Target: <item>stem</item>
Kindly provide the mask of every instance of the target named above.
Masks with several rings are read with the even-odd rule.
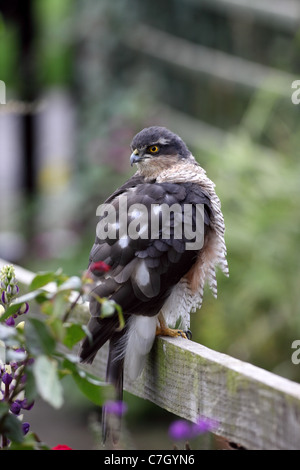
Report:
[[[6,448],[8,445],[8,440],[6,436],[4,435],[2,435],[2,448]]]
[[[5,384],[4,393],[4,401],[8,402],[9,400],[9,384]],[[4,448],[8,446],[8,440],[5,434],[3,434],[2,437],[2,448]]]
[[[80,298],[82,293],[80,291],[78,295],[68,309],[64,315],[62,319],[62,321],[64,324],[67,320],[70,314],[77,304]]]
[[[10,401],[12,402],[15,397],[23,390],[21,389],[18,390],[18,387],[22,378],[25,368],[29,360],[29,356],[26,356],[28,357],[24,360],[24,364],[20,367],[19,373],[16,380],[15,386],[9,398]],[[21,368],[22,366],[22,370]]]

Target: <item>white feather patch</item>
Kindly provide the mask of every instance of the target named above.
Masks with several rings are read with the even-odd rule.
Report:
[[[127,343],[125,360],[126,368],[130,380],[135,380],[141,373],[143,369],[147,355],[151,349],[155,339],[157,320],[157,316],[150,317],[139,315],[131,315],[129,329],[127,336]]]
[[[150,281],[150,275],[146,265],[144,261],[141,261],[138,265],[137,269],[136,270],[135,280],[138,286],[142,288],[148,285]]]

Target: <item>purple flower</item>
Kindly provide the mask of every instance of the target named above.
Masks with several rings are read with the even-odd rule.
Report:
[[[21,404],[22,408],[26,410],[31,410],[34,405],[34,401],[33,401],[29,403],[28,402],[26,398],[21,402]]]
[[[18,311],[19,316],[20,315],[25,314],[28,312],[29,308],[29,304],[26,302],[23,304],[22,304]]]
[[[126,413],[127,409],[127,405],[125,402],[121,401],[107,401],[104,406],[107,413],[116,415],[117,416],[122,416]]]
[[[6,304],[8,301],[8,297],[6,292],[4,291],[3,291],[1,296],[1,300],[3,304]]]
[[[13,379],[11,374],[10,374],[6,372],[5,372],[2,377],[2,382],[6,385],[10,385]]]
[[[20,400],[17,400],[15,401],[11,404],[10,409],[13,414],[18,415],[20,413],[22,406],[21,408],[21,404]]]
[[[30,424],[27,422],[23,422],[25,423],[22,423],[22,429],[25,436],[28,432],[30,427]]]
[[[217,427],[217,423],[215,420],[203,417],[199,417],[196,423],[190,423],[184,420],[177,420],[172,423],[169,428],[169,435],[172,440],[186,440],[194,438],[201,434],[208,432],[214,431]]]
[[[197,423],[192,424],[192,432],[194,437],[201,434],[208,432],[212,432],[213,431],[217,428],[218,424],[215,420],[203,417],[199,417]]]
[[[15,295],[17,295],[19,293],[19,289],[18,285],[14,285],[12,290],[12,294]]]
[[[17,348],[14,350],[16,353],[25,353],[25,348],[21,347]]]
[[[170,438],[174,440],[178,440],[189,439],[191,436],[191,428],[190,424],[186,421],[182,420],[177,420],[172,423],[171,424],[169,428],[169,434]]]
[[[15,325],[15,321],[12,315],[11,317],[10,317],[5,320],[5,324],[8,326],[13,326]]]
[[[27,375],[23,372],[21,377],[20,382],[23,384],[25,384],[27,380]]]

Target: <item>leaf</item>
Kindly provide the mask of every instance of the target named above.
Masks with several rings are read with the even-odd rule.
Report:
[[[7,403],[5,402],[0,402],[0,420],[7,412],[8,414],[9,408],[9,407]]]
[[[60,408],[63,403],[63,389],[58,377],[57,362],[51,359],[44,355],[38,357],[35,361],[33,365],[33,371],[35,379],[37,390],[40,396],[48,403],[55,408]]]
[[[98,406],[102,406],[106,399],[107,395],[106,393],[108,388],[112,387],[101,381],[96,377],[82,369],[79,369],[77,365],[69,360],[65,359],[63,363],[64,368],[70,370],[72,377],[80,391],[91,401]]]
[[[98,406],[102,406],[106,399],[106,395],[104,396],[101,386],[107,386],[107,384],[103,383],[100,386],[93,383],[85,376],[82,376],[75,374],[72,376],[76,384],[82,393],[91,401]]]
[[[40,291],[40,293],[36,296],[35,301],[42,306],[47,302],[51,302],[51,300],[53,297],[53,293],[48,292],[44,291]]]
[[[53,301],[51,300],[45,300],[44,298],[44,301],[42,301],[40,308],[42,312],[43,313],[50,316],[53,312]]]
[[[55,272],[41,272],[36,274],[36,275],[33,279],[30,285],[29,290],[33,290],[38,289],[56,280],[57,278],[57,273]]]
[[[33,372],[33,368],[30,366],[31,367],[26,367],[26,374],[25,391],[25,395],[28,403],[29,403],[33,402],[36,398],[37,394],[37,390],[36,386],[35,377]]]
[[[25,329],[26,343],[30,352],[36,355],[42,353],[47,354],[51,354],[55,350],[56,342],[48,328],[47,325],[38,319],[34,318],[28,318],[25,324]]]
[[[78,343],[86,334],[83,327],[81,325],[75,324],[68,324],[70,325],[65,325],[66,332],[63,340],[63,344],[70,349],[72,349],[74,345]]]
[[[20,303],[13,304],[13,302],[5,311],[1,316],[0,318],[0,322],[3,322],[12,315],[16,313],[19,309],[20,307]]]
[[[55,339],[55,341],[61,342],[63,339],[65,334],[65,330],[61,320],[58,318],[54,316],[52,316],[49,320],[47,324],[48,324],[49,328],[51,331],[52,335]]]
[[[50,450],[49,446],[40,441],[38,437],[35,433],[29,432],[24,438],[22,442],[23,443],[18,443],[14,442],[9,446],[9,450]]]
[[[68,297],[64,291],[57,293],[53,300],[52,307],[52,315],[56,317],[62,317],[69,303]]]
[[[81,278],[77,276],[72,276],[64,282],[59,286],[58,291],[71,290],[78,290],[81,288],[82,284]]]
[[[19,443],[23,441],[24,435],[22,428],[22,424],[21,421],[14,415],[9,413],[5,416],[4,416],[0,423],[0,433],[5,435],[11,441]]]

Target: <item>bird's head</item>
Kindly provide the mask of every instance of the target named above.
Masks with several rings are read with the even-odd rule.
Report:
[[[142,173],[149,174],[157,169],[161,170],[179,161],[179,160],[191,157],[191,154],[186,145],[180,137],[163,127],[154,126],[152,127],[146,128],[139,132],[133,139],[131,146],[132,153],[130,159],[130,165],[137,164],[139,169]]]

